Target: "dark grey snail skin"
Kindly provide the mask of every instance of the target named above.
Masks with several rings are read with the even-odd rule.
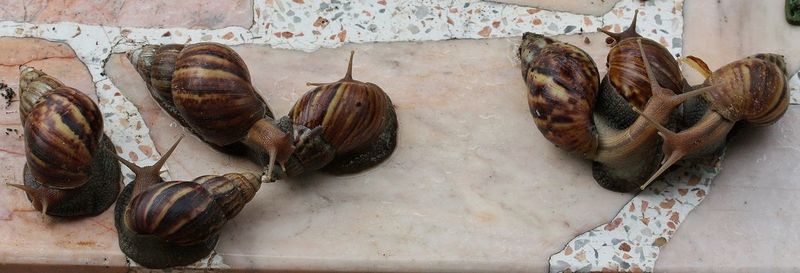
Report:
[[[105,135],[101,144],[104,149],[100,150],[92,162],[92,169],[105,171],[95,172],[95,175],[91,177],[87,183],[80,187],[68,190],[64,197],[49,205],[45,214],[49,216],[62,217],[74,217],[95,216],[100,214],[113,205],[121,188],[121,183],[109,183],[109,181],[120,181],[122,175],[118,163],[109,153],[114,147],[110,140]],[[23,175],[24,185],[34,190],[44,187],[38,181],[37,183],[26,164],[23,171]],[[28,199],[32,201],[30,194],[27,194]]]
[[[191,264],[209,255],[213,250],[218,240],[219,235],[215,235],[199,244],[188,246],[181,246],[169,243],[154,235],[141,235],[129,229],[124,223],[123,217],[126,206],[131,200],[133,191],[133,182],[125,187],[121,193],[114,211],[115,219],[115,226],[118,232],[120,249],[130,258],[145,267],[155,269],[160,269]]]

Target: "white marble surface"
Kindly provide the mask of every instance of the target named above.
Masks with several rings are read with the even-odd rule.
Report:
[[[262,187],[254,201],[225,228],[218,249],[227,264],[236,267],[252,264],[257,268],[331,270],[372,270],[377,269],[420,270],[429,269],[448,270],[537,271],[546,270],[548,257],[574,235],[606,221],[631,196],[604,191],[592,181],[590,163],[560,152],[540,136],[531,122],[527,105],[515,103],[525,98],[525,88],[516,64],[512,61],[515,39],[455,41],[421,43],[396,43],[389,47],[378,44],[357,45],[317,51],[313,54],[251,46],[234,47],[248,62],[257,87],[276,113],[287,113],[290,106],[307,88],[304,82],[334,80],[342,76],[349,50],[356,49],[354,78],[377,83],[393,98],[401,125],[396,152],[382,165],[359,174],[340,177],[315,173]],[[158,148],[167,147],[180,132],[148,96],[141,80],[131,77],[132,68],[122,56],[113,56],[108,66],[109,76],[142,113]],[[257,170],[255,165],[221,155],[193,137],[182,143],[170,165],[173,178],[191,178],[202,172],[223,172],[233,169],[251,168]],[[601,56],[606,46],[598,43],[592,51]],[[430,66],[430,60],[438,60],[436,66]]]

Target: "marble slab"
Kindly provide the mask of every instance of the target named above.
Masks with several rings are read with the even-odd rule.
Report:
[[[608,12],[618,1],[610,0],[574,0],[570,1],[550,0],[493,0],[492,2],[512,4],[523,6],[534,7],[549,10],[567,11],[571,13],[582,14],[586,14],[598,16],[602,15]]]
[[[340,48],[319,50],[312,54],[253,46],[234,46],[247,62],[256,87],[277,114],[285,114],[297,98],[308,90],[305,81],[334,81],[343,75],[349,51],[355,50],[354,78],[378,84],[392,97],[401,127],[397,151],[379,167],[351,176],[337,176],[315,173],[264,186],[253,201],[224,230],[217,250],[231,267],[252,266],[263,269],[356,270],[396,269],[414,271],[435,268],[442,270],[542,271],[547,269],[547,258],[576,234],[606,221],[631,195],[608,192],[596,185],[591,177],[589,162],[562,153],[541,137],[532,122],[526,104],[515,103],[525,99],[525,87],[514,59],[516,38],[477,41],[448,41],[444,42],[349,45]],[[122,55],[114,55],[107,65],[108,76],[141,112],[157,147],[162,151],[184,130],[154,104],[141,81]],[[257,166],[216,152],[192,136],[184,141],[169,164],[173,178],[188,179],[204,173],[217,173],[239,170],[258,170]],[[586,46],[594,57],[602,57],[607,49],[601,42]],[[583,44],[583,37],[571,36],[567,40]],[[602,36],[596,34],[586,36],[595,41],[602,41]]]
[[[14,267],[3,269],[4,265],[29,265],[34,264],[44,266],[39,270],[47,270],[47,265],[69,265],[78,270],[90,268],[80,266],[91,265],[95,267],[125,267],[125,257],[120,253],[113,222],[111,209],[96,217],[77,220],[67,220],[50,217],[43,219],[39,211],[34,210],[24,193],[19,190],[0,184],[0,271],[14,270]],[[23,64],[41,69],[90,96],[96,98],[91,78],[85,66],[77,57],[72,49],[65,44],[50,42],[39,39],[27,38],[0,38],[0,52],[4,52],[0,60],[0,79],[18,92],[19,65]],[[0,183],[22,183],[22,169],[25,163],[23,133],[19,118],[18,103],[14,102],[7,108],[4,102],[0,108],[0,155]],[[21,266],[16,269],[22,272],[31,269]]]
[[[186,22],[188,13],[178,13],[166,23],[158,16],[131,23],[102,26],[81,14],[71,17],[76,23],[37,24],[17,23],[16,14],[0,16],[0,36],[40,37],[66,44],[33,42],[46,49],[18,51],[13,55],[0,55],[0,66],[10,76],[19,62],[82,61],[86,68],[63,71],[88,91],[95,87],[101,107],[111,123],[106,128],[124,156],[147,165],[183,131],[145,96],[143,84],[120,54],[146,43],[217,41],[231,45],[254,44],[234,47],[248,61],[257,86],[276,112],[283,114],[306,88],[302,83],[338,79],[343,72],[348,50],[357,49],[355,77],[383,85],[397,104],[401,126],[401,145],[394,156],[378,168],[354,176],[338,177],[316,173],[283,183],[266,185],[244,212],[227,227],[218,249],[221,259],[196,267],[229,267],[241,269],[404,271],[545,271],[548,258],[576,236],[598,226],[604,227],[633,195],[612,194],[594,185],[587,162],[565,155],[544,141],[530,122],[526,106],[508,102],[524,101],[524,88],[514,56],[518,35],[531,30],[551,35],[574,34],[563,38],[587,49],[603,68],[606,49],[601,34],[580,34],[599,25],[617,31],[626,25],[635,7],[646,6],[641,27],[676,54],[683,52],[705,58],[713,68],[762,48],[791,54],[792,36],[764,35],[741,42],[742,47],[728,52],[705,46],[709,43],[725,44],[731,34],[710,37],[701,27],[711,26],[723,34],[735,23],[744,29],[767,21],[777,32],[792,34],[796,29],[767,20],[778,0],[763,6],[742,1],[688,1],[685,8],[691,23],[684,29],[682,17],[683,1],[652,1],[624,0],[609,6],[611,1],[582,1],[551,3],[541,0],[515,0],[491,2],[415,0],[399,4],[391,1],[336,3],[325,6],[313,1],[253,1],[252,26],[223,19],[209,29]],[[798,250],[780,232],[790,232],[796,217],[792,215],[788,184],[797,152],[796,108],[778,126],[741,133],[748,141],[734,140],[733,145],[720,177],[745,184],[761,180],[776,183],[736,190],[712,212],[715,217],[678,219],[691,229],[676,233],[678,247],[668,243],[661,252],[674,259],[657,263],[659,271],[701,271],[749,268],[787,270],[795,266],[790,257]],[[91,247],[84,241],[75,241],[92,255],[52,242],[59,236],[32,238],[38,233],[15,230],[13,240],[40,240],[42,247],[31,249],[0,244],[0,264],[15,264],[8,270],[25,271],[26,262],[46,271],[49,258],[78,272],[107,265],[116,270],[127,269],[126,260],[109,243]],[[246,160],[216,154],[193,138],[187,138],[168,165],[173,178],[189,179],[201,173],[258,169]],[[351,45],[347,43],[448,40],[453,38],[486,40]],[[66,235],[73,226],[47,225],[53,234]],[[720,233],[708,226],[745,221]],[[35,39],[1,40],[11,49]],[[8,215],[16,215],[22,202],[6,203]],[[9,155],[8,174],[24,162]],[[728,161],[732,161],[738,175],[726,178]],[[748,214],[737,214],[739,207],[758,203]],[[742,251],[729,253],[716,250],[720,246],[729,246]],[[22,148],[13,138],[1,145]],[[265,46],[317,52],[309,53],[266,48]],[[102,233],[100,226],[87,225],[89,232]],[[764,9],[763,15],[747,15],[746,11]],[[430,75],[445,75],[455,81],[444,81]],[[790,68],[797,69],[797,59],[789,59]],[[368,22],[380,22],[371,31]],[[95,236],[101,241],[110,242],[109,237]],[[751,263],[748,252],[757,252]],[[72,47],[74,58],[64,45]],[[755,166],[769,166],[755,172]]]
[[[164,27],[175,26],[191,28],[220,28],[228,26],[239,26],[248,27],[253,21],[252,0],[210,0],[176,1],[160,0],[143,2],[122,0],[98,1],[65,0],[61,1],[41,0],[0,0],[0,20],[35,23],[44,23],[71,22],[96,25],[140,27]]]

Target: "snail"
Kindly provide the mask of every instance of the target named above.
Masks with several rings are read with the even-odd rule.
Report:
[[[162,109],[203,140],[215,148],[230,153],[241,153],[248,152],[260,163],[267,162],[267,175],[271,176],[273,167],[276,161],[282,165],[294,149],[289,135],[276,126],[272,112],[267,104],[250,83],[250,74],[245,64],[238,54],[228,47],[217,43],[199,43],[190,45],[149,45],[131,52],[128,56],[138,72],[145,81],[152,96]]]
[[[164,181],[159,175],[159,171],[180,142],[182,136],[153,166],[141,167],[117,156],[118,160],[133,171],[136,175],[135,179],[124,188],[115,209],[115,225],[118,231],[120,248],[126,255],[139,264],[149,268],[164,268],[191,264],[209,255],[216,244],[221,229],[226,222],[236,216],[253,197],[260,187],[261,181],[254,173],[231,173],[218,176],[214,175],[201,176],[189,181]]]
[[[54,89],[59,87],[66,86],[61,81],[37,69],[22,65],[24,66],[20,66],[20,80],[19,87],[21,91],[20,98],[20,107],[19,111],[20,115],[20,120],[24,123],[27,115],[40,98],[50,92]]]
[[[725,145],[728,133],[738,121],[742,120],[753,126],[768,126],[780,119],[788,109],[789,101],[785,63],[782,56],[775,54],[758,54],[728,64],[711,73],[705,64],[694,59],[693,67],[698,68],[707,78],[702,85],[706,90],[701,97],[709,105],[708,109],[696,124],[677,133],[652,120],[648,114],[641,114],[641,116],[651,121],[652,126],[657,129],[663,140],[664,157],[660,167],[641,188],[643,189],[679,160],[711,154]]]
[[[25,192],[35,208],[45,215],[65,217],[92,216],[100,214],[113,204],[121,188],[121,177],[120,168],[109,151],[114,148],[113,144],[103,132],[102,114],[96,104],[86,95],[75,89],[68,86],[38,70],[28,67],[21,67],[21,76],[20,109],[24,130],[26,163],[23,172],[24,184],[7,184]]]
[[[522,62],[521,69],[528,88],[528,103],[536,125],[546,138],[560,148],[582,156],[593,161],[593,177],[603,187],[613,191],[626,192],[636,190],[658,167],[658,143],[657,130],[651,126],[646,118],[638,116],[628,105],[638,101],[630,98],[641,98],[642,111],[659,124],[665,124],[670,121],[673,111],[683,102],[704,92],[704,88],[681,94],[652,84],[659,82],[659,78],[646,73],[642,56],[661,55],[658,59],[672,60],[668,51],[642,37],[622,37],[615,47],[626,47],[618,51],[635,56],[618,65],[627,67],[621,81],[630,87],[615,87],[611,84],[614,76],[610,75],[601,83],[596,65],[587,53],[573,45],[532,33],[525,33],[518,53]],[[625,33],[635,33],[635,21]],[[636,52],[629,49],[631,43],[637,46]],[[671,61],[660,67],[669,67]],[[611,59],[608,64],[617,65]],[[633,77],[637,73],[644,75]],[[682,82],[682,78],[673,81]]]
[[[340,81],[328,84],[309,84],[318,86],[297,102],[288,116],[275,120],[271,110],[250,83],[250,76],[245,64],[233,50],[223,45],[212,43],[201,43],[190,45],[146,46],[131,53],[129,58],[145,81],[152,96],[163,109],[206,142],[221,151],[238,154],[248,154],[256,162],[266,167],[264,179],[270,181],[322,168],[336,172],[354,172],[379,163],[389,156],[395,147],[397,123],[393,107],[389,98],[377,85],[352,80],[352,54],[347,75]],[[273,168],[276,163],[282,168]]]
[[[398,122],[392,101],[386,93],[376,84],[354,80],[352,76],[353,56],[355,51],[351,51],[346,74],[342,79],[331,83],[306,83],[315,88],[307,92],[294,104],[288,116],[297,138],[293,164],[286,166],[290,175],[304,171],[324,167],[326,171],[337,173],[354,173],[378,164],[390,156],[396,146]],[[316,137],[302,137],[312,135]]]

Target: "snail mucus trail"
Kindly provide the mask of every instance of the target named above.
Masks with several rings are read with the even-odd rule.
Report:
[[[546,138],[560,148],[580,155],[593,161],[593,175],[598,184],[610,190],[622,192],[635,191],[657,169],[659,156],[657,129],[651,126],[646,118],[637,116],[629,104],[641,104],[643,113],[659,124],[666,124],[671,121],[675,109],[685,101],[706,91],[704,88],[681,94],[683,81],[676,63],[666,48],[635,33],[635,18],[630,28],[621,34],[612,34],[617,41],[609,56],[609,65],[618,64],[627,67],[618,71],[622,75],[608,74],[601,83],[596,65],[589,55],[578,47],[533,33],[525,33],[518,53],[522,63],[522,73],[528,87],[528,102],[535,123]],[[646,73],[643,55],[657,63],[656,73]],[[672,83],[676,90],[661,87],[660,82]],[[627,59],[621,63],[611,57]],[[615,80],[622,83],[615,86]]]
[[[149,45],[130,53],[129,58],[145,81],[152,96],[164,110],[199,137],[216,149],[231,154],[247,154],[256,162],[266,167],[264,180],[274,180],[322,168],[328,171],[346,173],[359,171],[382,162],[392,153],[396,144],[397,119],[389,97],[375,84],[352,80],[352,53],[347,74],[342,80],[327,84],[310,84],[318,86],[304,95],[294,106],[288,116],[275,120],[271,110],[251,84],[250,75],[242,59],[230,48],[216,43],[200,43],[189,45]],[[281,168],[272,168],[276,162]]]
[[[200,176],[190,181],[164,181],[159,175],[160,169],[173,152],[182,138],[181,136],[172,146],[154,165],[147,167],[140,167],[119,157],[116,158],[135,173],[136,178],[123,189],[115,209],[115,224],[118,234],[120,248],[127,256],[140,265],[150,268],[164,268],[188,265],[208,256],[214,248],[218,240],[220,230],[226,222],[236,216],[253,197],[260,188],[261,181],[256,174],[248,173],[231,173],[217,176],[213,175]]]
[[[20,66],[20,117],[24,127],[24,134],[26,163],[23,169],[23,184],[6,184],[24,191],[36,210],[40,210],[43,215],[66,217],[96,216],[106,210],[114,203],[121,188],[122,178],[119,165],[113,158],[114,145],[103,132],[103,117],[98,107],[87,95],[32,67]]]

